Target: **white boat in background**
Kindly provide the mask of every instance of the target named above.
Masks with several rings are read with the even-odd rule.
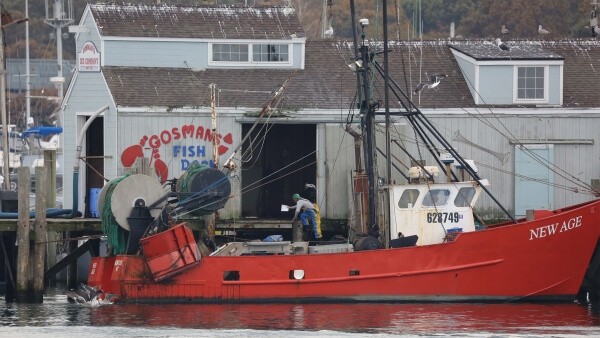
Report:
[[[30,198],[30,209],[35,210],[35,173],[36,167],[45,167],[44,151],[49,150],[53,150],[57,152],[55,165],[56,171],[56,208],[62,208],[62,177],[63,171],[60,163],[62,163],[62,153],[59,148],[60,140],[59,134],[63,131],[61,127],[32,127],[23,132],[19,132],[15,130],[15,125],[10,125],[9,144],[10,153],[9,162],[10,184],[10,190],[15,191],[18,189],[18,176],[16,170],[22,166],[30,168],[31,185]],[[4,164],[3,151],[0,151],[0,169]],[[0,185],[4,184],[4,176],[0,173]]]

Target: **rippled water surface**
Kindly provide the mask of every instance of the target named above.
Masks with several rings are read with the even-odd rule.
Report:
[[[294,336],[310,337],[369,336],[474,336],[519,337],[524,336],[547,337],[600,336],[600,317],[594,308],[577,304],[362,304],[244,304],[240,305],[146,304],[122,304],[91,307],[68,303],[63,288],[50,288],[42,304],[7,304],[2,302],[3,309],[0,319],[0,337],[75,337],[82,338],[105,337],[269,337]]]

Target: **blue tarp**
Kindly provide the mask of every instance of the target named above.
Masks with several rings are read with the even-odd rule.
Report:
[[[45,127],[41,126],[39,127],[33,127],[28,129],[22,133],[21,132],[21,137],[24,138],[31,136],[47,136],[53,134],[59,134],[63,132],[63,128],[61,127]]]

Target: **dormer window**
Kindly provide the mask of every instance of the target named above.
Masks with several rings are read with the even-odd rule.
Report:
[[[238,62],[248,62],[248,44],[212,44],[212,61]]]
[[[290,45],[286,43],[211,43],[209,59],[209,65],[220,67],[250,67],[259,65],[262,67],[288,67],[292,65],[292,56],[290,53]]]
[[[546,83],[548,67],[546,66],[515,66],[516,74],[515,73],[516,82],[516,90],[515,103],[532,103],[547,102],[547,85]]]
[[[476,105],[510,105],[561,106],[563,101],[563,77],[564,57],[549,50],[542,44],[525,41],[521,42],[513,41],[509,51],[501,51],[496,44],[484,43],[457,42],[450,47],[466,80]]]
[[[280,44],[253,44],[253,62],[285,62],[289,61],[288,45]]]

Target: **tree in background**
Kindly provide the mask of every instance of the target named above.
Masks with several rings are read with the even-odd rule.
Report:
[[[589,24],[589,13],[592,9],[588,1],[539,0],[402,0],[402,6],[407,17],[412,24],[415,34],[410,38],[417,38],[419,26],[418,21],[420,9],[423,26],[423,39],[449,38],[450,24],[454,21],[456,29],[456,34],[468,38],[478,38],[491,39],[501,36],[501,28],[504,24],[510,31],[509,39],[540,39],[537,29],[540,24],[551,32],[554,39],[566,38],[589,37],[589,30],[585,30],[584,26]]]
[[[538,39],[537,27],[540,23],[551,32],[553,39],[590,37],[589,18],[592,7],[589,0],[388,0],[388,17],[390,38],[411,39],[419,38],[419,16],[423,23],[423,39],[448,38],[450,33],[450,23],[455,22],[456,32],[466,38],[494,38],[499,36],[501,26],[505,25],[511,31],[509,39]],[[52,28],[43,22],[45,15],[45,0],[29,0],[31,58],[56,58],[56,37],[51,36]],[[321,38],[321,27],[329,23],[322,23],[323,0],[290,0],[291,4],[295,7],[308,39]],[[326,18],[330,16],[335,38],[348,39],[352,38],[352,31],[349,4],[349,0],[331,0],[331,6],[327,8]],[[382,26],[382,0],[355,0],[357,20],[361,18],[369,18],[371,24],[366,34],[372,38],[381,38]],[[194,5],[285,5],[288,0],[161,0],[161,4]],[[6,39],[8,57],[23,57],[21,51],[24,38],[24,29],[21,28]],[[1,0],[5,7],[17,17],[24,15],[24,0]],[[73,37],[69,36],[63,43],[64,49],[63,54],[65,58],[74,58],[75,54]],[[76,25],[88,1],[84,0],[73,0]],[[129,0],[127,3],[156,4],[158,0]]]
[[[463,0],[449,1],[458,5],[455,14],[462,14],[457,23],[457,30],[466,38],[481,38],[490,39],[502,36],[501,28],[504,24],[510,31],[509,39],[540,39],[537,30],[540,24],[552,33],[552,38],[578,37],[576,28],[578,16],[576,5],[582,1],[544,0],[483,0],[479,1]],[[469,9],[463,13],[462,9]]]

